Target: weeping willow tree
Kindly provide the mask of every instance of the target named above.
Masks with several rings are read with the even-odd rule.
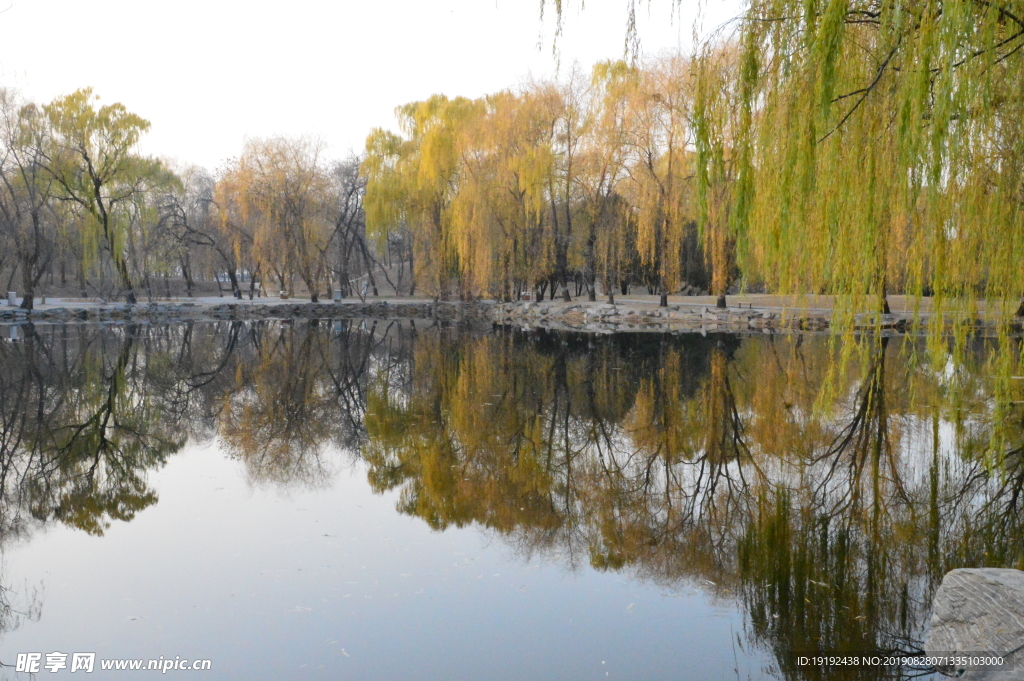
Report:
[[[552,141],[552,118],[557,107],[557,92],[528,90],[522,93],[504,91],[477,101],[479,109],[464,127],[462,157],[465,168],[458,192],[452,199],[452,209],[454,244],[470,286],[487,290],[507,300],[538,273],[550,269],[554,253],[545,247],[545,217],[555,157]]]
[[[667,306],[667,294],[681,283],[681,251],[688,223],[693,222],[693,155],[688,148],[693,142],[690,128],[692,96],[689,62],[680,57],[659,61],[639,71],[628,93],[628,117],[627,143],[630,149],[628,192],[636,211],[637,247],[643,264],[653,271],[662,307]]]
[[[596,301],[596,283],[599,276],[609,302],[614,304],[614,289],[618,284],[618,264],[630,258],[622,254],[636,241],[625,234],[634,221],[628,219],[629,211],[619,189],[626,170],[625,116],[626,94],[632,86],[634,71],[623,62],[607,62],[597,63],[592,71],[587,130],[588,143],[581,154],[579,180],[582,208],[579,214],[585,236],[583,257],[588,278],[588,299]]]
[[[454,240],[451,205],[463,169],[460,156],[460,136],[465,118],[473,114],[477,106],[472,100],[435,95],[427,100],[399,106],[396,113],[404,137],[382,129],[372,130],[366,141],[367,156],[361,168],[367,177],[365,204],[368,232],[379,239],[386,238],[387,229],[398,222],[407,225],[414,235],[414,255],[417,265],[416,277],[430,294],[443,299],[450,297],[453,287],[459,284],[460,264]]]
[[[331,193],[329,173],[323,159],[323,144],[318,140],[307,138],[249,139],[240,158],[225,173],[219,198],[223,199],[222,220],[225,231],[230,232],[229,222],[235,202],[242,222],[250,223],[254,251],[258,259],[278,274],[283,290],[290,289],[292,275],[297,273],[306,286],[312,302],[317,302],[322,285],[329,277],[326,256],[333,234],[330,200]],[[236,261],[240,255],[240,237],[235,237]],[[233,293],[240,298],[238,283],[232,280]]]
[[[150,128],[150,123],[118,103],[96,107],[97,99],[89,87],[55,100],[43,108],[52,132],[52,144],[42,164],[53,179],[63,199],[79,208],[84,218],[83,241],[87,243],[89,252],[96,253],[102,245],[108,252],[117,272],[127,302],[133,304],[137,300],[127,258],[127,233],[130,226],[127,211],[133,199],[154,183],[167,182],[168,172],[159,161],[137,155],[136,148],[141,136]]]
[[[712,43],[706,46],[693,62],[695,88],[692,119],[695,133],[698,223],[711,271],[711,293],[717,296],[717,307],[725,308],[730,273],[735,260],[736,242],[739,234],[738,219],[746,214],[745,194],[749,192],[750,173],[739,174],[740,151],[744,148],[737,138],[740,130],[749,128],[749,109],[741,106],[739,69],[740,65],[739,52],[735,44],[728,42],[724,44]],[[731,199],[735,193],[742,203],[733,210]]]
[[[934,310],[971,310],[979,297],[1004,316],[1015,310],[1024,285],[1024,137],[1020,136],[1024,110],[1024,3],[1013,1],[882,2],[858,0],[752,0],[742,25],[743,56],[739,71],[741,137],[736,150],[740,177],[733,198],[737,226],[749,236],[749,264],[781,291],[838,293],[850,310],[867,305],[880,313],[888,311],[887,294],[934,295]]]

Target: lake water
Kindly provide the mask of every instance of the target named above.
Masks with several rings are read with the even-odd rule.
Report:
[[[20,653],[67,653],[69,667],[37,678],[71,676],[71,653],[94,653],[97,679],[160,673],[100,670],[102,660],[210,660],[210,671],[168,670],[169,675],[225,679],[875,679],[917,677],[919,670],[824,670],[795,663],[798,653],[915,651],[922,645],[935,589],[947,570],[962,566],[1023,567],[1021,380],[994,370],[992,347],[980,342],[949,354],[907,338],[863,340],[851,350],[825,336],[567,335],[511,329],[461,330],[408,322],[323,320],[157,326],[37,326],[0,345],[0,548],[3,556],[0,661],[13,666]]]

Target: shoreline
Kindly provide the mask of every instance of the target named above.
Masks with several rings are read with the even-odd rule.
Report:
[[[269,299],[225,302],[221,299],[188,301],[174,300],[139,304],[57,301],[30,311],[12,307],[0,307],[0,324],[51,323],[101,323],[110,322],[169,323],[199,321],[240,321],[266,319],[279,320],[325,318],[419,319],[446,322],[490,323],[600,334],[623,332],[719,332],[828,331],[830,312],[820,309],[799,311],[755,306],[750,302],[721,311],[698,302],[674,303],[665,308],[658,307],[656,302],[625,300],[615,305],[600,302],[558,301],[503,303],[491,301],[435,301],[426,299],[358,300],[318,302]],[[906,328],[907,321],[902,315],[889,315],[882,325],[899,330]]]
[[[674,300],[666,307],[658,307],[656,296],[648,300],[625,297],[614,305],[605,302],[561,301],[499,303],[494,301],[436,301],[428,299],[402,298],[314,302],[268,298],[251,301],[217,298],[163,301],[137,304],[55,300],[32,311],[6,306],[0,307],[0,325],[35,323],[176,323],[180,322],[312,319],[421,319],[448,323],[493,324],[599,334],[622,333],[768,333],[831,332],[831,308],[783,304],[794,300],[772,295],[733,296],[732,306],[722,310],[702,299]],[[905,309],[888,315],[862,315],[857,327],[890,335],[906,333],[914,328],[914,313]],[[986,334],[997,330],[994,322],[976,318],[973,323]],[[928,312],[920,312],[918,330],[928,325]]]

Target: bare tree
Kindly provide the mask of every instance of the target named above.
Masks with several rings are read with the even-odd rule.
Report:
[[[33,310],[36,287],[49,266],[55,252],[58,233],[53,207],[54,180],[44,169],[46,148],[50,143],[50,133],[43,113],[34,104],[22,104],[12,92],[3,89],[0,93],[0,142],[2,149],[0,160],[0,220],[14,250],[21,274],[23,297],[21,308]]]
[[[178,261],[190,296],[193,285],[191,266],[195,247],[208,248],[214,253],[228,275],[234,297],[240,299],[242,294],[238,276],[242,268],[242,258],[250,252],[253,240],[251,232],[245,229],[231,210],[231,206],[218,204],[215,198],[216,184],[212,176],[204,169],[193,166],[180,173],[182,182],[180,187],[163,195],[160,200],[161,219],[167,224],[180,246]],[[255,272],[251,270],[250,299],[255,281]]]

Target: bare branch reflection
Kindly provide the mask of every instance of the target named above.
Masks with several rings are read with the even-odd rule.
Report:
[[[421,518],[434,529],[475,526],[507,543],[522,559],[554,560],[573,569],[615,570],[677,590],[688,583],[741,604],[747,616],[746,643],[771,652],[773,675],[789,679],[817,679],[818,670],[794,665],[793,652],[914,650],[920,643],[934,590],[946,570],[967,565],[1024,567],[1024,414],[992,405],[1019,402],[1024,385],[1001,383],[987,368],[993,346],[982,343],[924,362],[925,349],[909,338],[865,338],[851,353],[818,336],[754,337],[634,334],[604,337],[499,328],[476,331],[404,321],[330,320],[268,321],[199,324],[19,327],[18,341],[0,344],[0,547],[54,521],[97,535],[159,502],[147,479],[187,443],[214,442],[240,463],[250,484],[327,489],[342,466],[361,466],[376,492],[395,492],[397,511]],[[41,596],[2,591],[0,629],[37,615]],[[876,678],[861,669],[847,678]]]

